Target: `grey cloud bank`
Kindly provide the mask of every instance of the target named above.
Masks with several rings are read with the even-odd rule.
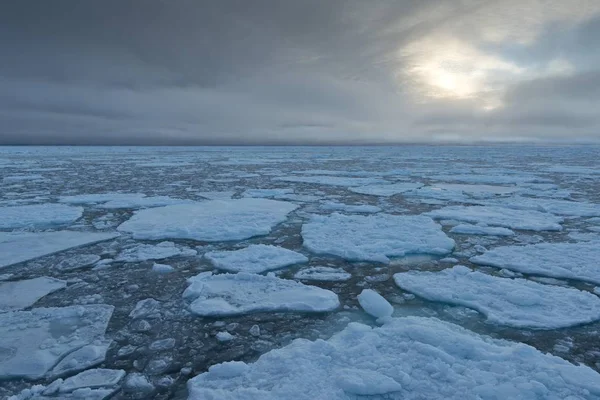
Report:
[[[577,143],[600,141],[600,7],[599,1],[388,1],[249,1],[89,1],[60,0],[51,2],[26,0],[0,3],[0,49],[4,58],[0,66],[0,144],[338,144],[425,142],[503,142],[520,141]]]

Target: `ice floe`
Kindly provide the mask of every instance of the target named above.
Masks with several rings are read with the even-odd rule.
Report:
[[[525,197],[513,197],[501,199],[490,200],[485,203],[518,210],[535,210],[563,216],[588,217],[593,217],[600,216],[600,204],[556,199],[549,199]]]
[[[371,289],[364,289],[358,296],[357,298],[360,305],[366,313],[376,318],[380,318],[389,317],[392,315],[394,310],[393,307],[385,298],[375,291]]]
[[[426,215],[435,219],[450,219],[477,224],[483,224],[508,228],[513,229],[539,231],[558,231],[562,230],[562,226],[563,218],[547,213],[531,210],[519,210],[502,207],[492,206],[449,206],[444,208],[425,213]]]
[[[43,297],[51,293],[66,287],[67,283],[66,281],[48,277],[39,277],[31,279],[18,281],[0,282],[0,312],[20,310],[31,306]]]
[[[377,196],[387,197],[417,189],[424,185],[421,183],[408,182],[399,183],[379,185],[369,185],[349,188],[349,190],[356,193]]]
[[[291,203],[266,199],[245,198],[236,200],[211,200],[192,204],[178,205],[147,209],[136,212],[130,219],[119,226],[119,231],[132,233],[134,238],[139,239],[157,240],[173,238],[188,239],[203,241],[216,241],[241,240],[255,236],[268,234],[274,226],[284,221],[289,213],[299,207]]]
[[[264,400],[287,399],[309,400],[318,399],[344,400],[365,396],[384,396],[389,399],[419,400],[508,399],[597,399],[600,395],[600,374],[585,365],[574,365],[558,357],[543,353],[528,345],[481,336],[458,326],[431,318],[408,317],[391,319],[381,327],[374,328],[354,322],[327,341],[321,340],[311,341],[300,339],[283,348],[270,351],[251,364],[236,361],[213,365],[205,372],[188,381],[189,399],[258,399]]]
[[[104,241],[112,239],[120,235],[116,233],[102,233],[86,232],[64,231],[58,231],[56,232],[43,232],[39,233],[19,232],[4,233],[0,231],[0,268],[72,248]]]
[[[0,314],[0,346],[2,353],[0,360],[0,379],[22,378],[39,379],[47,374],[56,375],[60,372],[88,368],[92,358],[95,363],[104,361],[104,353],[99,358],[97,352],[85,350],[95,346],[103,347],[106,352],[108,346],[104,338],[104,334],[113,311],[114,307],[107,305],[87,305],[58,308],[37,308],[30,311],[15,311]]]
[[[305,247],[314,253],[334,255],[349,260],[355,260],[374,261],[388,263],[391,257],[400,257],[410,254],[423,254],[444,255],[450,253],[453,249],[455,244],[430,217],[422,216],[401,216],[385,214],[378,214],[370,216],[352,215],[346,215],[335,213],[328,216],[315,215],[311,216],[310,221],[302,226],[302,235]]]
[[[523,273],[540,275],[549,277],[580,280],[600,284],[600,242],[596,241],[576,243],[543,243],[521,246],[504,246],[495,248],[470,259],[473,263],[507,269]]]
[[[171,257],[178,256],[188,257],[197,255],[197,251],[184,246],[179,246],[172,242],[168,241],[164,241],[155,245],[147,244],[142,244],[129,248],[123,250],[115,259],[115,261],[128,262],[140,262],[150,260],[159,260]]]
[[[204,198],[211,200],[226,200],[231,199],[231,197],[236,193],[233,191],[200,191],[202,192],[197,192],[196,194]]]
[[[453,227],[450,231],[451,233],[471,235],[503,236],[511,236],[515,235],[514,231],[507,228],[499,227],[493,227],[477,225],[465,224],[460,224]]]
[[[266,276],[244,273],[214,275],[210,273],[202,273],[197,276],[189,279],[190,285],[183,294],[184,299],[190,302],[190,311],[201,316],[226,316],[268,311],[272,312],[287,311],[312,312],[322,312],[335,310],[340,304],[337,295],[331,291],[312,286],[305,285],[295,281],[282,279],[272,276]]]
[[[439,272],[413,271],[394,274],[394,280],[399,287],[429,300],[459,305],[475,309],[485,315],[490,322],[519,328],[554,329],[562,328],[600,320],[600,299],[590,293],[574,289],[541,284],[524,279],[511,279],[498,277],[471,270],[464,266],[456,266]]]
[[[383,211],[380,207],[369,205],[360,204],[358,205],[351,205],[335,202],[329,201],[321,204],[320,207],[321,209],[326,210],[339,211],[351,213],[377,213]]]
[[[0,207],[0,229],[14,229],[29,228],[36,229],[53,228],[59,226],[71,224],[82,216],[83,212],[83,208],[70,206],[62,204],[56,204],[48,203],[46,204],[41,204],[5,207]]]
[[[324,266],[316,266],[300,270],[294,276],[295,279],[304,280],[327,281],[345,281],[350,279],[352,275],[341,268],[328,267]]]
[[[280,247],[270,245],[259,244],[255,245],[251,245],[243,249],[230,251],[214,251],[203,254],[216,268],[231,272],[237,272],[260,273],[267,271],[281,268],[296,264],[308,262],[308,258],[302,254]]]
[[[244,197],[263,198],[292,194],[295,190],[288,188],[276,188],[272,189],[247,189],[243,194]]]

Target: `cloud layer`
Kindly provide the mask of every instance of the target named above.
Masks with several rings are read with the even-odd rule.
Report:
[[[0,66],[0,144],[294,144],[513,141],[588,142],[600,139],[600,2],[592,0],[560,1],[547,0],[377,1],[345,0],[266,1],[108,0],[95,2],[22,0],[0,4],[0,49],[4,58]]]

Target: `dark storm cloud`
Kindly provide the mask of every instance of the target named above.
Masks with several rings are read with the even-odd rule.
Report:
[[[42,1],[20,0],[0,4],[0,143],[151,144],[368,143],[452,140],[509,140],[514,137],[541,139],[568,138],[573,132],[585,139],[598,139],[599,122],[594,112],[600,101],[597,49],[600,36],[599,10],[591,6],[579,13],[568,8],[538,12],[534,2],[492,1],[376,1],[340,0],[318,1],[235,0],[213,1],[174,0]]]

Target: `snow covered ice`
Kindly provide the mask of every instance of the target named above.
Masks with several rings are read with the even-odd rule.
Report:
[[[600,241],[572,243],[542,243],[524,246],[507,246],[497,247],[470,259],[473,263],[507,269],[523,273],[533,274],[557,278],[575,279],[600,284]]]
[[[136,212],[133,217],[119,226],[118,231],[131,233],[137,239],[159,240],[164,239],[191,239],[201,241],[216,241],[241,240],[255,236],[268,234],[275,225],[285,221],[287,214],[298,208],[294,204],[275,200],[247,198],[236,200],[214,200],[194,204],[178,205],[148,209]]]
[[[255,312],[282,311],[317,312],[333,311],[340,305],[337,295],[331,291],[312,286],[302,284],[295,281],[282,279],[272,276],[264,276],[246,273],[214,275],[203,273],[190,279],[190,285],[183,294],[184,299],[190,302],[190,310],[197,315],[206,316],[228,316]]]
[[[444,208],[426,213],[430,217],[436,219],[452,219],[476,224],[481,223],[493,226],[503,227],[513,229],[537,231],[558,231],[562,230],[562,226],[563,218],[550,214],[532,210],[519,210],[493,206],[450,206]]]
[[[556,329],[592,322],[600,319],[600,298],[588,292],[557,286],[545,285],[523,279],[512,279],[496,277],[471,270],[464,266],[456,266],[439,272],[430,272],[412,271],[395,274],[394,279],[397,285],[403,289],[430,300],[465,306],[479,311],[486,316],[489,322],[521,328]]]
[[[541,398],[558,400],[569,398],[594,399],[600,397],[600,374],[585,366],[576,366],[554,356],[542,353],[527,345],[481,336],[455,325],[432,318],[395,318],[377,329],[354,322],[327,341],[322,340],[312,341],[299,339],[284,348],[270,351],[251,364],[233,361],[212,366],[208,371],[193,378],[188,382],[189,400],[211,399],[300,399],[352,399],[358,396],[392,399],[522,399]]]
[[[314,253],[334,255],[349,260],[360,260],[387,263],[394,257],[402,257],[408,254],[425,254],[444,255],[450,253],[456,243],[442,232],[441,227],[428,217],[422,216],[400,216],[384,214],[379,214],[371,216],[351,216],[335,213],[328,216],[314,215],[302,228],[302,235],[305,247]]]
[[[281,268],[296,264],[305,263],[309,260],[307,257],[299,253],[280,247],[269,245],[262,245],[252,245],[243,249],[231,251],[208,252],[203,255],[218,269],[230,272],[237,272],[260,273],[267,271]]]

